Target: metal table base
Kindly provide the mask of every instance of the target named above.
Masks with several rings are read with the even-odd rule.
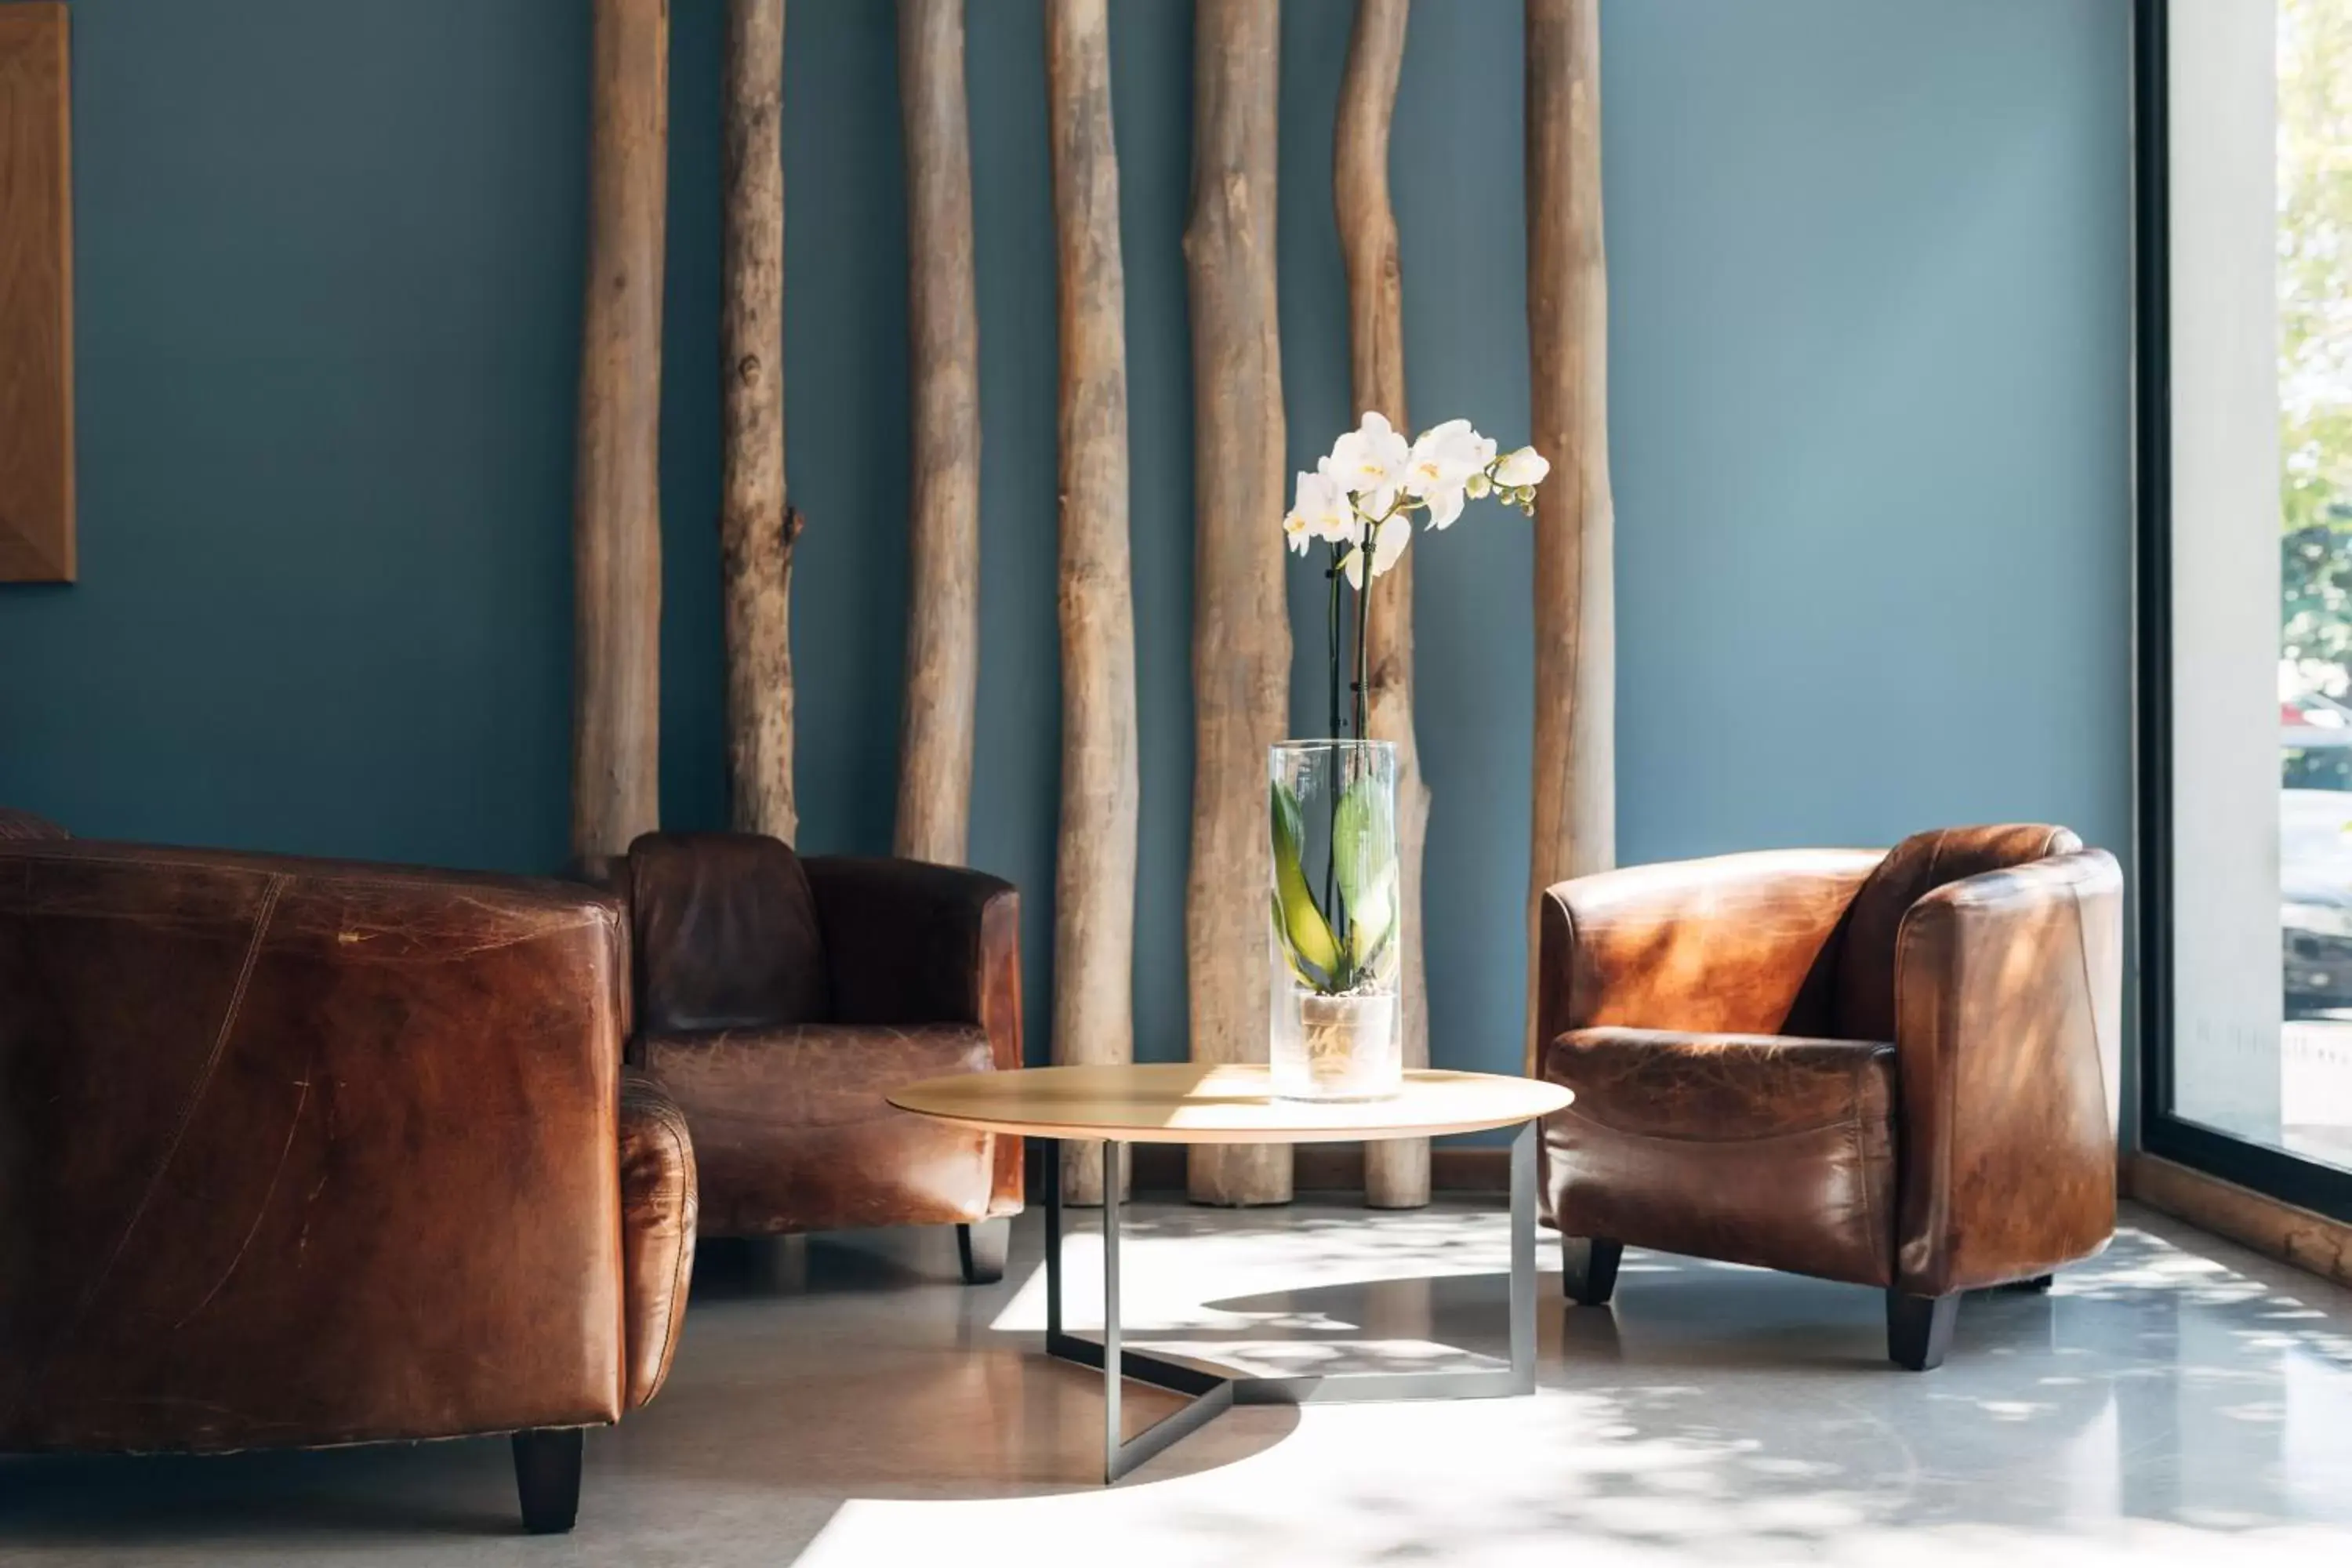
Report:
[[[1047,1305],[1046,1353],[1103,1373],[1105,1392],[1105,1484],[1117,1480],[1236,1404],[1298,1404],[1492,1397],[1532,1394],[1536,1344],[1535,1183],[1535,1122],[1520,1126],[1510,1146],[1509,1365],[1507,1369],[1256,1376],[1221,1373],[1123,1347],[1120,1308],[1120,1207],[1115,1179],[1119,1164],[1120,1142],[1104,1142],[1104,1326],[1100,1342],[1067,1332],[1063,1328],[1061,1141],[1042,1138],[1045,1194]],[[1189,1403],[1128,1440],[1122,1437],[1121,1387],[1123,1378],[1188,1396]]]

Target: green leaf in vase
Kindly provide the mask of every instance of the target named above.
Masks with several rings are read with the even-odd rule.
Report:
[[[1350,970],[1367,972],[1384,956],[1396,925],[1398,864],[1391,795],[1373,778],[1361,777],[1349,784],[1342,793],[1333,816],[1333,866],[1352,924],[1349,941]]]
[[[1284,957],[1295,978],[1299,984],[1321,994],[1332,994],[1339,988],[1330,975],[1301,956],[1290,937],[1281,899],[1277,894],[1271,899],[1271,912],[1274,931],[1278,939]]]
[[[1302,828],[1298,801],[1280,782],[1274,783],[1271,790],[1272,843],[1276,879],[1275,903],[1277,927],[1295,963],[1304,965],[1307,981],[1320,990],[1331,990],[1343,957],[1304,875],[1301,861]]]

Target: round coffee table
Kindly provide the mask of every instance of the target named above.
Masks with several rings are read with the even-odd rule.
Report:
[[[1409,1071],[1400,1095],[1373,1102],[1306,1102],[1274,1098],[1265,1067],[1249,1065],[1147,1064],[1059,1067],[959,1075],[911,1084],[886,1097],[899,1110],[996,1133],[1037,1139],[1045,1155],[1048,1355],[1103,1371],[1106,1394],[1105,1481],[1114,1481],[1234,1405],[1485,1397],[1532,1393],[1535,1352],[1535,1131],[1537,1121],[1569,1105],[1571,1092],[1553,1084],[1514,1077],[1451,1071]],[[1119,1213],[1115,1183],[1106,1183],[1104,1209],[1104,1331],[1099,1342],[1063,1331],[1060,1150],[1066,1140],[1103,1142],[1105,1172],[1117,1173],[1121,1143],[1307,1142],[1425,1137],[1517,1126],[1510,1156],[1509,1366],[1492,1370],[1257,1377],[1219,1373],[1122,1347],[1119,1305]],[[1119,1384],[1127,1377],[1191,1397],[1188,1405],[1129,1439],[1121,1439]]]

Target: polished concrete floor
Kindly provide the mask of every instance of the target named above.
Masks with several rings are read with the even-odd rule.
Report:
[[[2146,1213],[2132,1210],[2108,1254],[2062,1274],[2053,1294],[1969,1297],[1946,1368],[1919,1376],[1886,1365],[1875,1292],[1660,1256],[1628,1253],[1615,1310],[1562,1312],[1547,1244],[1538,1394],[1472,1403],[1236,1409],[1114,1489],[1100,1488],[1099,1378],[1034,1354],[1044,1313],[1035,1216],[1024,1221],[1003,1286],[962,1289],[949,1232],[708,1247],[675,1375],[655,1405],[592,1440],[580,1530],[561,1541],[518,1535],[504,1443],[493,1439],[374,1450],[199,1459],[54,1459],[0,1463],[0,1563],[506,1564],[1151,1564],[1839,1563],[2341,1563],[2352,1549],[2352,1295]],[[1239,1215],[1150,1204],[1131,1212],[1123,1268],[1130,1338],[1263,1367],[1462,1364],[1502,1348],[1506,1235],[1498,1207],[1451,1206],[1387,1216],[1327,1205]],[[1087,1233],[1070,1243],[1076,1299],[1098,1290],[1099,1249]],[[1147,1419],[1172,1402],[1130,1384],[1130,1415]]]

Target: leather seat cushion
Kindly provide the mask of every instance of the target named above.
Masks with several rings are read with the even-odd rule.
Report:
[[[1892,1280],[1895,1053],[1889,1044],[1751,1035],[1714,1035],[1612,1027],[1570,1031],[1549,1045],[1541,1075],[1575,1091],[1575,1102],[1543,1124],[1544,1180],[1549,1213],[1563,1233],[1878,1286]]]
[[[992,1142],[988,1134],[897,1111],[884,1098],[891,1089],[927,1078],[992,1068],[990,1036],[976,1023],[897,1026],[819,1025],[646,1037],[645,1068],[679,1104],[690,1129],[699,1172],[702,1235],[744,1236],[888,1225],[963,1222],[986,1216],[992,1191]]]

